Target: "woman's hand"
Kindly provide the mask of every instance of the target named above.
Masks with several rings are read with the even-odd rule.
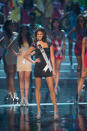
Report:
[[[23,55],[21,54],[23,53],[19,52],[15,54],[17,54],[17,56]]]
[[[40,59],[38,58],[34,61],[34,65],[36,63],[40,63]]]
[[[18,53],[14,51],[13,52],[15,56],[19,56],[23,54],[19,51]]]

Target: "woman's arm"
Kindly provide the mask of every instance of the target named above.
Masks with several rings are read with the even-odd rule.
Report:
[[[39,63],[40,61],[41,60],[37,59],[34,61],[29,57],[28,57],[32,52],[32,51],[36,50],[35,49],[32,45],[26,53],[25,52],[24,58],[30,62],[34,64],[37,62]]]
[[[18,56],[22,54],[19,52],[17,53],[15,50],[11,49],[10,48],[11,53],[15,56]]]
[[[55,75],[55,60],[54,56],[53,45],[51,45],[50,48],[50,56],[53,69],[53,75]]]

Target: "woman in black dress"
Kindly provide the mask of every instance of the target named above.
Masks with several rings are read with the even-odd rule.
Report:
[[[40,28],[36,30],[35,35],[35,42],[26,53],[24,56],[25,58],[26,59],[34,64],[35,64],[34,73],[35,77],[35,81],[36,87],[35,93],[37,105],[38,114],[37,112],[37,118],[40,119],[40,97],[41,99],[40,90],[42,77],[45,77],[47,82],[50,93],[51,99],[53,103],[54,107],[54,119],[58,118],[57,117],[57,109],[56,100],[55,93],[53,87],[53,76],[55,76],[55,66],[54,57],[53,46],[47,41],[46,34],[45,30],[42,28]],[[31,51],[35,51],[36,60],[34,61],[27,56],[29,55],[33,52]]]

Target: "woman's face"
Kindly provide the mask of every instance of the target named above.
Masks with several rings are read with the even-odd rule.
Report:
[[[84,20],[81,16],[79,19],[79,24],[83,25],[84,24]]]
[[[41,41],[43,37],[43,32],[39,31],[37,33],[37,40]]]
[[[56,20],[53,24],[53,27],[58,28],[59,26],[59,24]]]

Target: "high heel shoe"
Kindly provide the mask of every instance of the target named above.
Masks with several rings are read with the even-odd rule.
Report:
[[[81,102],[82,99],[81,96],[76,95],[75,102],[75,104],[79,104],[77,103]]]
[[[14,102],[18,102],[19,100],[19,99],[16,93],[13,93],[13,100]]]
[[[21,99],[20,105],[21,107],[24,106],[24,99],[25,98]]]
[[[37,114],[37,119],[39,120],[41,117],[41,113],[39,111]]]
[[[24,104],[23,102],[20,102],[20,105],[21,107],[25,105]]]
[[[28,107],[28,102],[25,98],[25,106]]]

